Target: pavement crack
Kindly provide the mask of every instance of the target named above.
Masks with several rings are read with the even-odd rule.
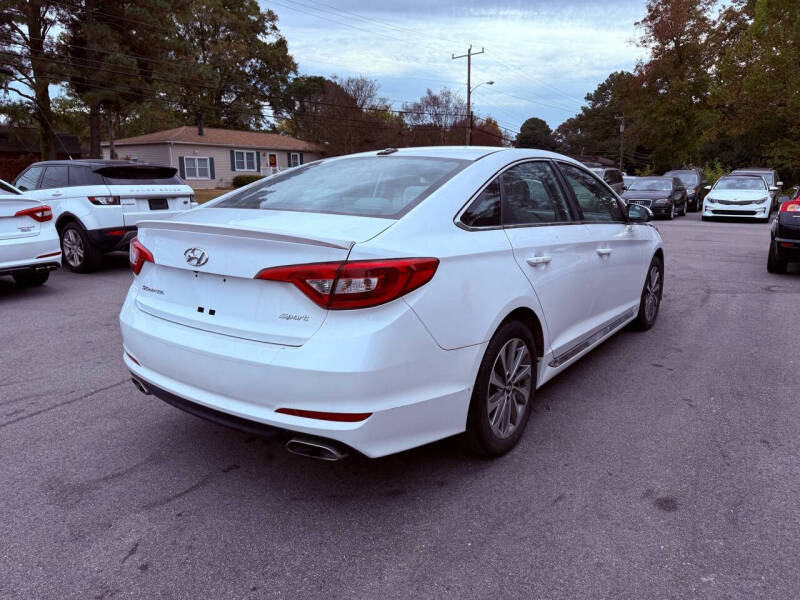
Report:
[[[138,541],[133,544],[133,545],[123,559],[122,558],[121,564],[123,564],[131,557],[137,552],[139,545],[139,541]]]
[[[200,481],[179,492],[143,505],[142,508],[149,510],[161,507],[181,498],[196,491],[206,485],[211,479],[210,475],[205,475]]]
[[[97,389],[72,399],[52,405],[48,407],[0,424],[0,429],[16,423],[39,415],[63,406],[71,404],[91,397],[97,394],[120,386],[128,382],[130,380],[126,379],[125,380]]]

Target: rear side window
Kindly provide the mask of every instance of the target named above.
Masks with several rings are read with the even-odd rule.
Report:
[[[36,189],[37,183],[44,168],[39,166],[30,167],[27,171],[26,171],[16,180],[15,185],[18,188],[23,191]]]
[[[43,189],[60,188],[68,186],[68,167],[65,165],[51,165],[46,168],[39,187]]]
[[[571,165],[561,163],[560,167],[566,178],[568,183],[574,192],[583,214],[584,222],[609,222],[624,221],[623,212],[613,193],[588,173]]]
[[[501,225],[501,189],[499,178],[495,178],[473,201],[468,208],[462,215],[460,220],[465,225],[471,227],[496,227]]]
[[[184,184],[177,174],[177,169],[170,167],[164,167],[148,165],[137,165],[133,165],[111,166],[95,168],[94,172],[101,175],[107,185],[145,185],[149,184],[172,185],[179,185]]]
[[[503,209],[503,225],[532,225],[546,223],[564,222],[570,220],[567,202],[558,184],[554,173],[549,165],[543,162],[528,162],[513,167],[502,174],[502,182],[504,202]]]
[[[94,172],[90,167],[82,166],[69,166],[69,185],[73,187],[80,186],[104,185],[104,180],[102,175]]]
[[[208,207],[240,208],[325,213],[398,219],[469,163],[460,159],[398,156],[356,157],[310,163],[262,180]]]

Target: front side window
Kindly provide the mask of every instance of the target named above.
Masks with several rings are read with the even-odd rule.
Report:
[[[622,209],[613,193],[590,174],[575,166],[561,163],[560,167],[575,195],[582,212],[584,221],[589,222],[621,222],[625,221]]]
[[[235,171],[256,171],[256,157],[254,151],[240,151],[238,150],[234,152],[235,166]]]
[[[19,189],[23,191],[36,189],[36,186],[44,167],[34,166],[25,171],[16,181],[15,186]]]
[[[459,159],[397,156],[375,156],[371,157],[354,157],[309,163],[260,181],[252,186],[231,194],[219,201],[205,205],[211,208],[215,207],[326,213],[398,219],[469,163]]]
[[[46,168],[39,187],[42,189],[48,189],[66,187],[68,186],[68,167],[65,165],[53,165]]]
[[[503,225],[524,225],[563,222],[570,220],[568,204],[558,184],[553,170],[547,163],[539,161],[520,164],[513,167],[502,174],[503,200]]]
[[[187,157],[184,159],[185,163],[185,171],[187,179],[210,179],[209,159],[202,157]]]
[[[496,227],[501,225],[501,187],[499,178],[495,178],[473,201],[461,217],[461,222],[468,227]]]

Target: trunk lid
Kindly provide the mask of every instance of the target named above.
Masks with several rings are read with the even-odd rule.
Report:
[[[30,216],[15,216],[17,212],[42,206],[42,202],[16,197],[4,196],[0,198],[0,239],[12,239],[36,236],[40,234],[41,228],[41,224]]]
[[[314,334],[324,321],[328,311],[313,302],[292,284],[253,279],[260,270],[276,266],[345,260],[353,244],[373,237],[391,225],[393,220],[325,214],[245,209],[201,208],[166,221],[144,221],[139,224],[139,240],[154,256],[155,264],[146,263],[137,279],[138,291],[136,302],[139,308],[148,314],[187,326],[224,335],[269,343],[300,346]]]
[[[120,197],[120,204],[122,208],[124,225],[130,227],[137,225],[140,221],[151,219],[165,219],[190,209],[191,205],[192,189],[185,185],[108,185],[109,195]]]

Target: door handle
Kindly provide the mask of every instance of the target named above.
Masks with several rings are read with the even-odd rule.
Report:
[[[547,264],[551,262],[551,256],[532,256],[534,257],[527,258],[526,261],[530,266],[536,266],[542,264]]]
[[[599,256],[603,257],[608,256],[612,253],[612,249],[610,248],[598,248],[596,251]]]
[[[60,192],[55,192],[51,194],[51,197],[60,197],[64,194]]]

